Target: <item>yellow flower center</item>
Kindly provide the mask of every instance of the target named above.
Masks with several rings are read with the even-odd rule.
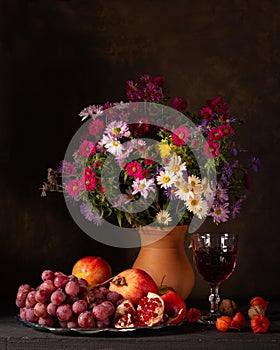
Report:
[[[116,141],[112,141],[112,145],[115,147],[118,147],[118,143]]]
[[[140,183],[138,187],[140,188],[138,189],[144,189],[145,188],[145,184],[141,183]]]
[[[119,134],[121,130],[121,128],[119,127],[115,127],[113,130],[114,135],[115,134]]]
[[[165,183],[168,183],[170,181],[170,177],[168,176],[164,176],[162,180],[164,184]]]
[[[180,169],[179,165],[175,164],[172,166],[172,171],[176,173],[176,171],[177,173]]]

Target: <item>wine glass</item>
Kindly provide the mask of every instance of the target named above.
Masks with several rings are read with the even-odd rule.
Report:
[[[215,233],[210,232],[206,233],[196,233],[192,235],[192,243],[193,257],[196,268],[199,273],[210,286],[210,293],[209,297],[210,307],[210,311],[205,315],[201,316],[200,322],[207,324],[214,324],[219,316],[219,303],[220,299],[219,294],[219,287],[222,282],[228,279],[234,270],[236,265],[237,251],[238,235],[234,233]]]

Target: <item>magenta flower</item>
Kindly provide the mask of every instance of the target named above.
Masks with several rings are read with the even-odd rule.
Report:
[[[182,111],[186,109],[187,105],[187,101],[184,99],[179,97],[175,97],[172,102],[172,107],[177,110],[181,112]]]
[[[96,119],[92,121],[89,125],[88,129],[90,134],[92,135],[96,135],[104,129],[104,123],[103,121],[99,119]]]
[[[208,141],[210,142],[206,142],[204,146],[204,152],[207,157],[212,158],[216,158],[219,154],[219,148],[217,143],[212,141]]]
[[[96,186],[97,182],[97,179],[93,176],[89,176],[91,177],[85,177],[84,181],[85,187],[87,191],[93,191]]]
[[[180,126],[173,131],[172,136],[172,140],[174,144],[178,146],[182,146],[186,143],[189,136],[189,132],[188,128],[184,126]]]
[[[91,154],[92,148],[93,150],[95,146],[93,142],[85,140],[86,141],[83,141],[79,147],[79,152],[83,157],[87,157]]]
[[[70,196],[73,197],[77,196],[82,189],[83,187],[81,181],[77,180],[73,180],[69,182],[67,186],[67,191]]]
[[[219,127],[217,128],[212,128],[209,132],[208,136],[211,141],[221,140],[223,137],[224,136],[222,132]]]
[[[142,178],[142,168],[140,163],[136,161],[134,161],[127,164],[126,169],[127,172],[129,176],[132,176],[134,178]]]
[[[217,97],[207,101],[207,106],[215,110],[220,112],[225,113],[228,111],[228,103],[220,97],[219,96]]]
[[[200,115],[206,120],[209,121],[213,120],[213,112],[211,108],[207,107],[203,107],[200,111]]]
[[[218,129],[220,133],[224,136],[229,136],[233,134],[234,133],[234,129],[232,128],[230,124],[221,124],[223,125],[219,125]]]

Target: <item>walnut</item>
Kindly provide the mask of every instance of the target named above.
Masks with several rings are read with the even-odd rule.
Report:
[[[219,307],[219,309],[220,313],[224,315],[231,316],[235,313],[237,309],[237,305],[236,304],[233,300],[227,299],[223,299],[220,304]]]

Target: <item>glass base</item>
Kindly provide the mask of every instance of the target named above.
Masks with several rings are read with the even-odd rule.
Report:
[[[198,323],[211,325],[215,325],[217,318],[218,318],[222,315],[219,313],[213,313],[209,312],[208,314],[204,315],[202,315],[198,321]]]

